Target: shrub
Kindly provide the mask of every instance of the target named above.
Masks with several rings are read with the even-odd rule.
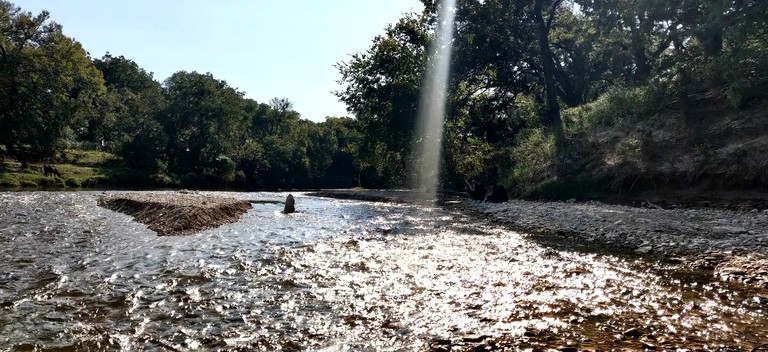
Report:
[[[177,185],[177,182],[172,178],[166,174],[154,174],[151,176],[151,180],[154,185],[164,187],[173,186]]]
[[[64,182],[67,187],[70,188],[79,188],[82,186],[80,180],[73,178],[66,178]]]
[[[63,180],[59,178],[47,177],[41,177],[38,182],[40,187],[53,188],[65,188],[66,186]]]
[[[4,177],[5,178],[0,178],[0,187],[7,188],[15,188],[20,187],[20,184],[18,180]]]
[[[634,121],[641,117],[654,115],[663,102],[662,98],[664,94],[663,89],[658,84],[651,84],[641,87],[614,87],[598,98],[596,101],[573,108],[567,109],[562,112],[562,119],[567,134],[571,135],[588,130],[597,125],[605,125],[609,126]]]
[[[88,178],[84,181],[81,184],[82,187],[91,188],[96,188],[104,185],[105,181],[106,181],[106,177],[102,176],[94,176]]]
[[[529,194],[537,185],[553,177],[552,163],[556,158],[556,150],[554,136],[546,131],[542,128],[534,128],[523,131],[518,138],[518,143],[513,149],[512,153],[515,165],[513,169],[511,180],[507,183],[514,186],[518,194],[525,195]]]
[[[38,186],[39,185],[35,182],[31,180],[24,179],[20,181],[20,186],[24,188],[37,188]]]

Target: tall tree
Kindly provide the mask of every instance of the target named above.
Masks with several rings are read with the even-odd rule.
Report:
[[[533,16],[536,23],[537,36],[542,66],[542,72],[544,83],[544,88],[546,99],[546,116],[545,123],[551,126],[555,135],[556,140],[561,147],[564,143],[564,138],[560,113],[560,109],[555,81],[555,61],[550,47],[549,38],[549,27],[543,16],[544,6],[545,0],[535,0],[533,11]],[[550,23],[561,1],[556,0],[552,5],[548,21]]]
[[[342,76],[340,83],[345,84],[346,88],[336,94],[346,104],[347,108],[360,122],[361,127],[365,132],[361,147],[361,156],[366,166],[376,169],[388,185],[398,185],[404,182],[405,170],[410,158],[423,73],[426,62],[426,48],[430,40],[428,17],[410,14],[395,24],[387,28],[385,35],[374,38],[372,45],[365,53],[354,54],[349,61],[336,65]]]
[[[174,172],[194,178],[202,176],[213,182],[230,182],[234,180],[236,171],[234,161],[241,134],[246,132],[245,100],[242,93],[231,87],[225,81],[216,79],[209,73],[205,74],[181,71],[174,74],[165,81],[165,93],[167,104],[162,121],[168,140],[166,151],[169,156],[169,168]]]
[[[98,103],[99,110],[89,121],[86,138],[93,140],[104,139],[109,148],[117,152],[129,166],[152,171],[161,171],[163,149],[167,142],[158,114],[164,110],[165,102],[161,85],[153,79],[152,74],[139,67],[135,62],[122,56],[117,57],[107,54],[103,58],[94,60],[94,64],[104,75],[107,92]]]
[[[52,155],[71,134],[72,129],[81,129],[84,118],[93,105],[94,99],[104,92],[103,79],[79,43],[65,36],[60,25],[49,20],[49,13],[44,11],[37,15],[26,12],[8,2],[0,0],[0,126],[0,144],[4,144],[8,153],[20,160],[24,168],[31,159]]]

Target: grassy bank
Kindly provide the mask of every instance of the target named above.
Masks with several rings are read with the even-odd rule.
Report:
[[[28,169],[22,169],[19,162],[11,160],[4,160],[0,166],[0,189],[12,190],[33,189],[72,189],[95,188],[128,188],[159,187],[168,186],[142,171],[122,166],[119,158],[112,154],[99,151],[73,150],[66,150],[57,162],[43,163],[32,163]],[[45,176],[43,172],[43,165],[54,165],[61,174],[61,177]]]
[[[514,151],[515,164],[509,184],[518,197],[538,199],[635,199],[684,201],[688,199],[702,199],[707,200],[768,198],[768,159],[764,158],[768,150],[768,99],[736,100],[728,89],[716,89],[689,96],[689,104],[683,109],[667,92],[654,90],[650,87],[611,90],[595,102],[563,111],[563,118],[567,144],[559,149],[555,145],[553,136],[541,128],[523,133]]]

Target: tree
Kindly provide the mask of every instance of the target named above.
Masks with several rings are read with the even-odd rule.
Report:
[[[426,48],[430,40],[428,17],[408,15],[397,23],[387,28],[385,35],[374,38],[372,45],[365,53],[354,54],[348,62],[342,62],[336,66],[342,76],[339,82],[345,84],[346,88],[342,91],[336,93],[342,102],[346,103],[348,111],[356,117],[365,133],[361,142],[359,155],[363,163],[376,170],[385,185],[399,185],[404,182],[405,170],[410,158],[423,73],[426,62]]]
[[[98,110],[89,120],[88,128],[85,135],[81,137],[92,141],[105,140],[110,148],[118,153],[129,166],[154,172],[161,171],[164,157],[163,149],[168,142],[158,115],[166,108],[161,85],[153,79],[152,74],[139,67],[135,62],[122,56],[116,57],[106,54],[103,58],[94,60],[94,64],[104,75],[107,92],[98,102]]]
[[[49,13],[44,11],[37,15],[26,12],[8,2],[0,0],[0,126],[0,144],[4,144],[8,153],[21,162],[24,168],[31,159],[50,156],[63,145],[74,129],[80,128],[98,96],[104,93],[103,79],[79,43],[65,36],[60,25],[49,20]]]
[[[554,77],[556,68],[554,58],[550,48],[549,37],[549,29],[547,24],[544,20],[542,12],[544,11],[543,6],[545,0],[535,0],[533,11],[533,16],[535,20],[542,68],[542,72],[544,83],[544,89],[546,97],[546,116],[545,123],[552,127],[559,146],[564,145],[564,138],[560,113],[560,109]],[[552,5],[553,9],[549,14],[553,16],[560,1],[556,0]],[[551,24],[552,18],[548,19]]]
[[[181,71],[174,74],[165,81],[164,93],[167,105],[163,112],[161,122],[168,137],[167,152],[170,171],[201,181],[205,179],[214,183],[224,183],[233,181],[236,175],[233,165],[236,158],[238,142],[242,140],[242,134],[246,132],[245,100],[242,93],[231,87],[225,81],[216,79],[209,73],[205,74]]]

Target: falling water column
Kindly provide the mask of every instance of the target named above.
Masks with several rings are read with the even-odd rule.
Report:
[[[447,89],[451,57],[451,49],[455,12],[455,0],[443,0],[440,5],[436,38],[431,47],[427,70],[422,89],[420,104],[418,111],[414,161],[412,174],[415,179],[411,181],[415,189],[425,191],[424,200],[430,200],[435,199],[439,178],[441,154],[441,144],[446,102]]]

